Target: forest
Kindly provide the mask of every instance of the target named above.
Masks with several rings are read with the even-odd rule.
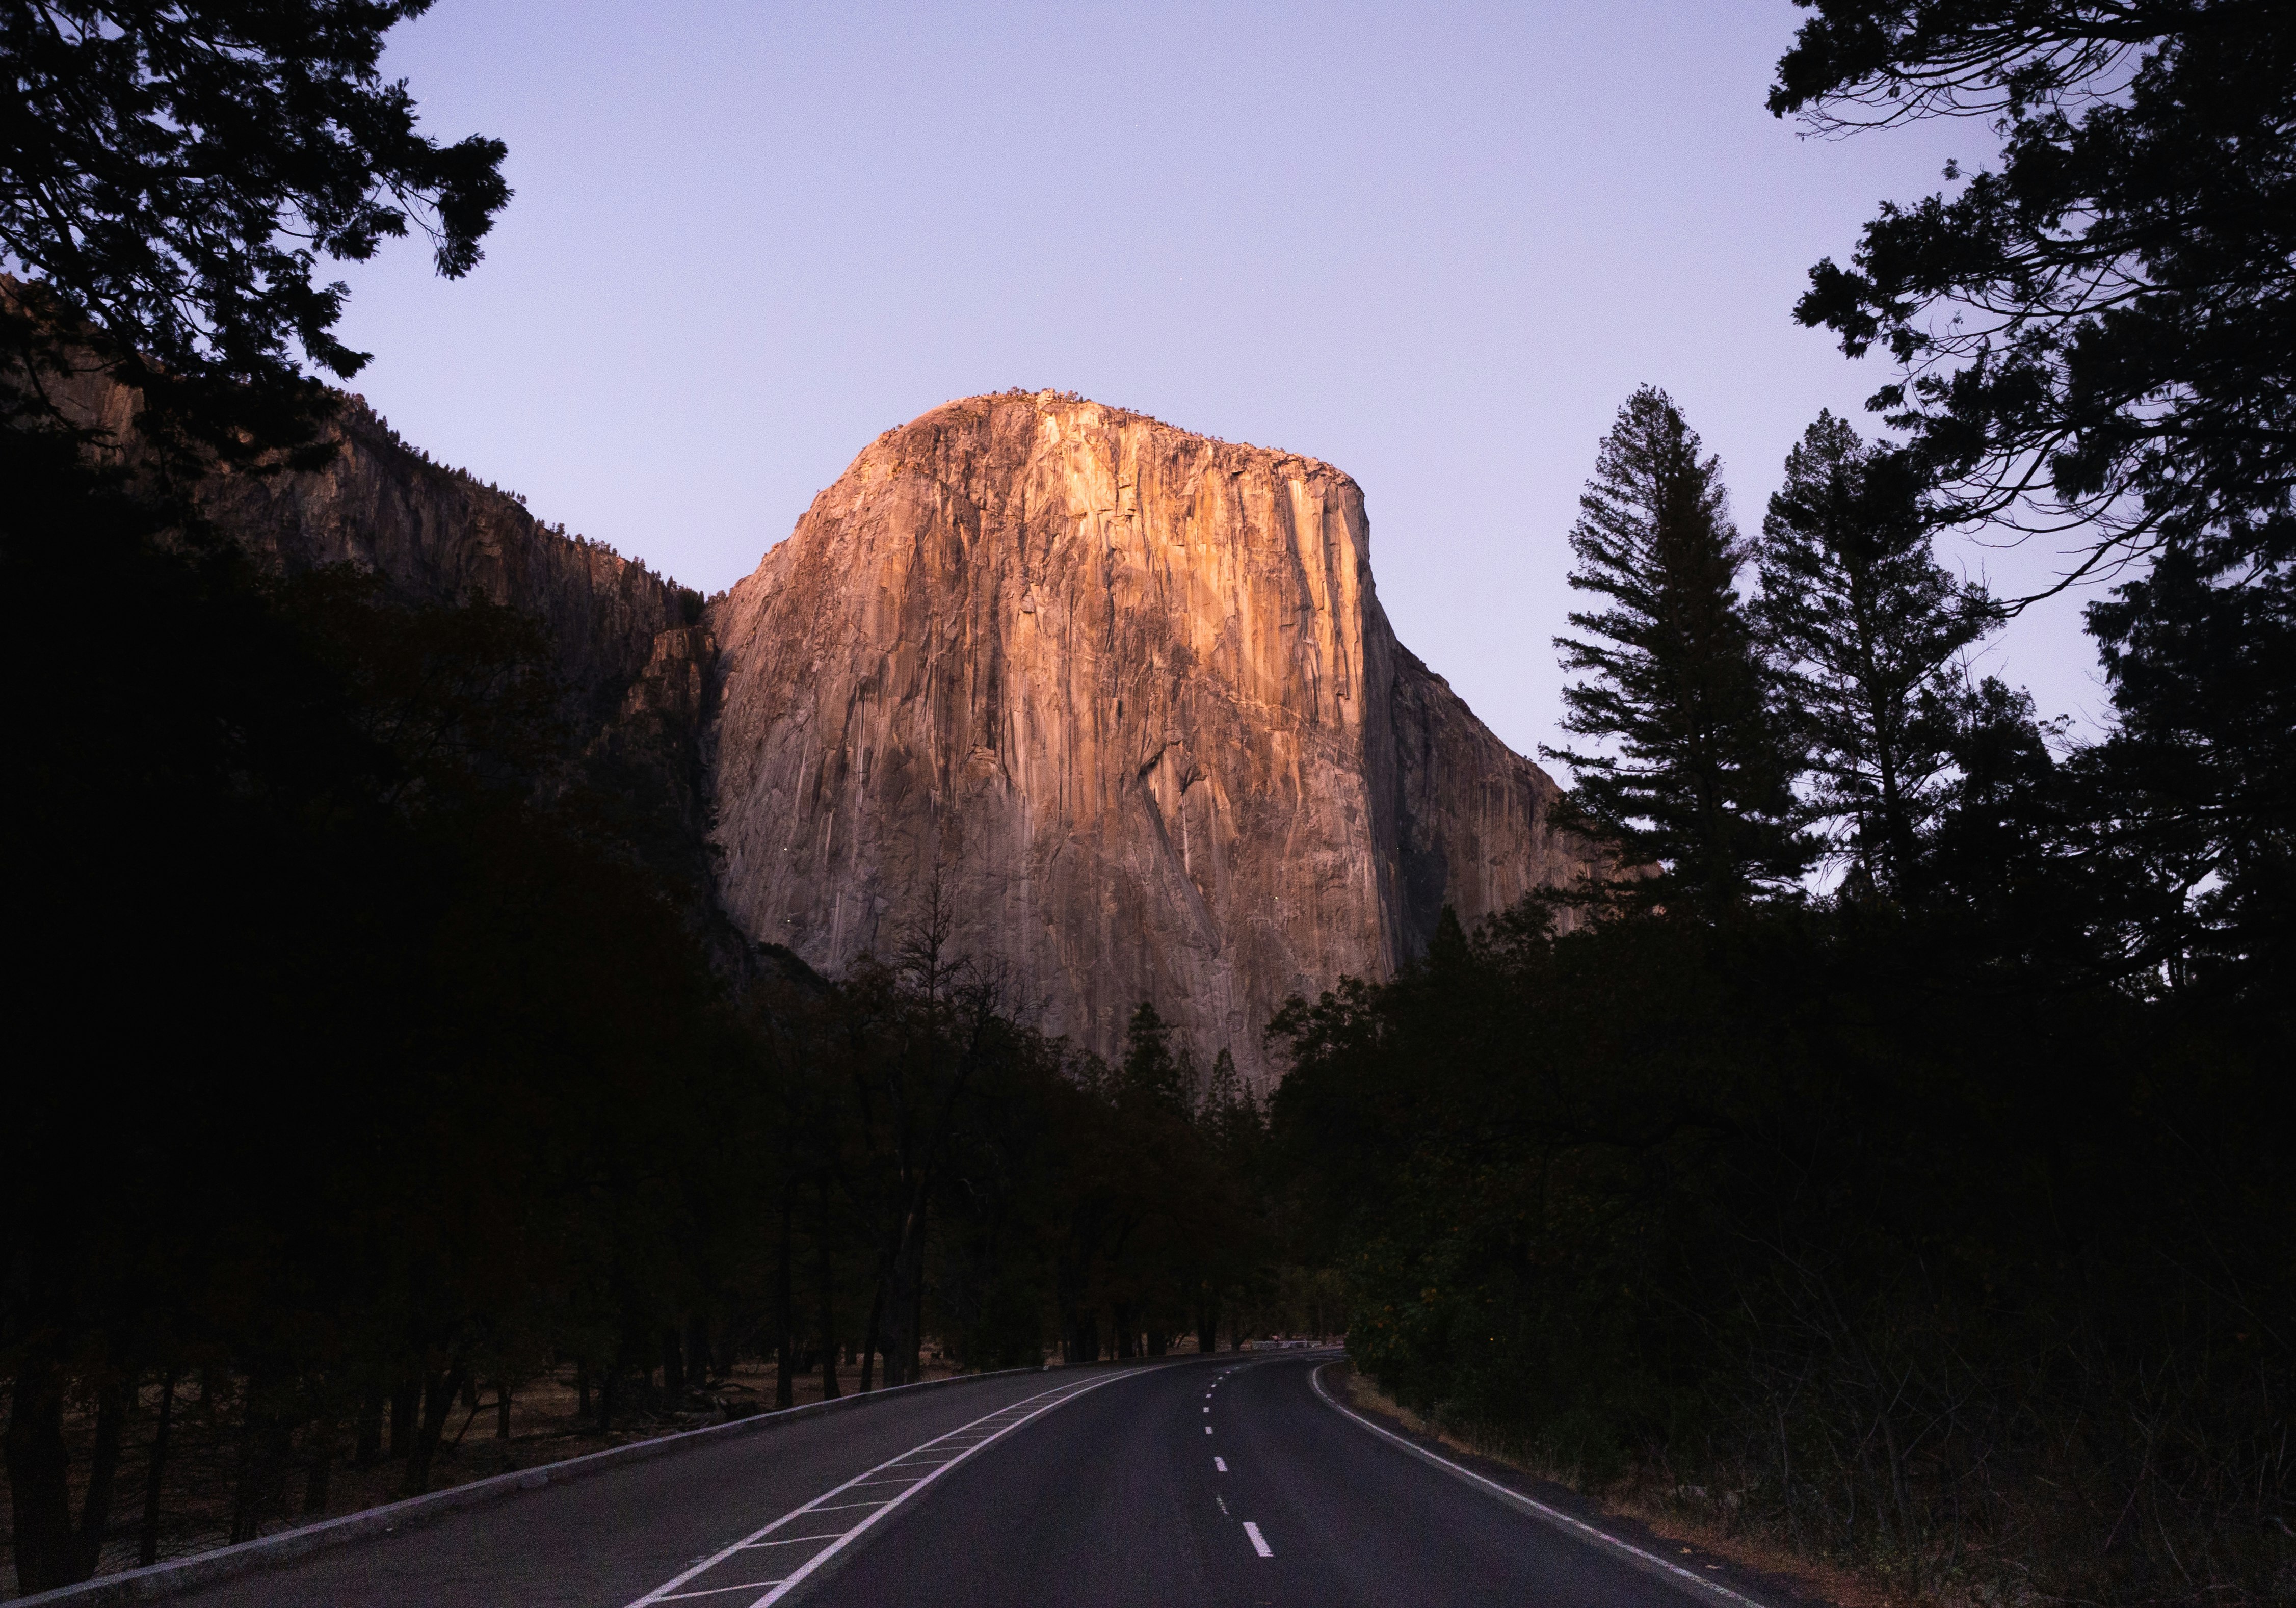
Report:
[[[417,233],[457,278],[509,198],[498,142],[432,143],[375,68],[381,34],[421,3],[341,5],[317,40],[274,7],[219,3],[149,12],[57,4],[4,39],[39,137],[11,134],[0,235],[17,278],[0,302],[0,588],[11,612],[15,1057],[0,1139],[0,1352],[15,1576],[26,1593],[324,1512],[347,1470],[412,1495],[445,1481],[473,1418],[569,1380],[595,1434],[696,1420],[739,1366],[771,1367],[771,1404],[914,1381],[926,1358],[981,1370],[1220,1347],[1270,1329],[1344,1328],[1354,1364],[1396,1401],[1485,1450],[1870,1573],[1910,1597],[2114,1603],[2287,1601],[2296,1578],[2289,1394],[2296,1383],[2296,1036],[2290,1019],[2296,753],[2296,19],[2246,1],[1809,0],[1769,105],[1830,137],[1967,117],[1999,157],[1868,223],[1848,264],[1819,263],[1793,316],[1895,366],[1869,429],[1819,415],[1751,531],[1681,406],[1655,385],[1628,398],[1600,449],[1571,537],[1566,820],[1611,869],[1467,930],[1454,918],[1400,973],[1293,1001],[1268,1028],[1287,1074],[1266,1102],[1186,1049],[1145,1001],[1112,1062],[1044,1036],[993,961],[954,952],[938,898],[881,955],[834,980],[731,932],[711,907],[705,849],[663,823],[677,753],[582,738],[535,621],[482,599],[416,605],[349,571],[272,575],[200,519],[191,483],[324,456],[331,391],[365,361],[332,335],[344,293],[314,274]],[[1991,594],[1942,562],[1944,536],[2073,532],[2112,714],[2077,731],[1977,661],[2031,600]],[[110,451],[53,406],[48,382],[93,364],[144,398],[134,453]],[[193,1523],[168,1471],[195,1442],[217,1503]]]
[[[1441,938],[1403,975],[1295,1004],[1276,1024],[1293,1066],[1275,1095],[1272,1144],[1350,1297],[1349,1353],[1392,1396],[1474,1443],[1693,1522],[1853,1565],[1916,1597],[2074,1602],[2286,1601],[2296,1577],[2290,1429],[2296,1376],[2296,1042],[2290,1014],[2296,832],[2296,21],[2284,6],[1817,2],[1780,66],[1770,107],[1836,137],[1956,115],[1999,138],[1999,163],[1869,223],[1849,265],[1819,263],[1796,316],[1899,366],[1873,403],[1894,439],[1822,414],[1793,450],[1756,530],[1734,525],[1717,462],[1664,391],[1636,392],[1603,442],[1572,537],[1573,635],[1560,642],[1579,825],[1613,847],[1617,874]],[[1994,596],[1939,562],[1937,537],[1953,528],[2073,544],[2112,712],[2101,730],[2051,720],[1973,659],[2031,600]]]

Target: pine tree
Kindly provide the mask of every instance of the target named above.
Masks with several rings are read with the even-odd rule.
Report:
[[[1192,1057],[1185,1048],[1177,1054],[1172,1046],[1173,1030],[1150,1001],[1142,1001],[1128,1021],[1124,1054],[1118,1069],[1121,1088],[1186,1116],[1192,1110],[1196,1074]]]
[[[1614,751],[1541,749],[1577,772],[1572,800],[1589,828],[1615,845],[1623,866],[1659,866],[1657,876],[1613,879],[1603,896],[1636,904],[1693,902],[1711,911],[1793,882],[1812,858],[1813,844],[1795,830],[1791,782],[1797,767],[1735,579],[1744,554],[1728,513],[1718,457],[1701,457],[1701,441],[1665,392],[1645,386],[1628,399],[1603,445],[1570,539],[1577,561],[1569,585],[1602,599],[1603,606],[1567,617],[1582,636],[1556,638],[1563,669],[1587,677],[1564,689],[1564,731],[1615,744]]]
[[[1851,884],[1900,898],[1915,866],[1922,834],[1939,807],[1950,763],[1956,656],[1980,636],[1995,612],[1981,589],[1964,586],[1936,562],[1919,504],[1920,480],[1908,459],[1882,445],[1866,445],[1847,422],[1823,411],[1786,459],[1784,485],[1770,499],[1758,555],[1762,593],[1758,612],[1767,646],[1809,751],[1810,814],[1834,825],[1838,851],[1850,861]]]

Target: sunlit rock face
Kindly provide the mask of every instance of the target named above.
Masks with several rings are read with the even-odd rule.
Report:
[[[999,964],[1044,1029],[1108,1054],[1138,1003],[1152,1000],[1206,1061],[1224,1046],[1257,1082],[1272,1075],[1260,1034],[1286,996],[1317,993],[1347,974],[1382,977],[1423,947],[1447,902],[1468,922],[1580,873],[1587,850],[1547,825],[1554,783],[1498,741],[1392,634],[1374,591],[1362,493],[1349,477],[1318,461],[1193,435],[1136,414],[1052,392],[953,402],[878,439],[708,618],[721,653],[712,777],[725,906],[740,926],[833,974],[866,950],[889,956],[921,919],[937,878],[962,951]]]

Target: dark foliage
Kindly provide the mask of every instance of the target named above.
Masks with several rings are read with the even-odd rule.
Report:
[[[2189,547],[2210,578],[2296,554],[2296,451],[2288,381],[2296,365],[2296,17],[2269,0],[2145,0],[2108,5],[2057,0],[1821,0],[1782,63],[1770,105],[1836,128],[1947,113],[1997,119],[2003,143],[1998,168],[1970,172],[1958,193],[1885,209],[1867,227],[1850,269],[1820,264],[1797,316],[1834,330],[1852,354],[1881,340],[1910,373],[1876,402],[1903,411],[1916,444],[1954,479],[1948,516],[2002,515],[2038,491],[2107,534],[2101,558],[2123,543]]]
[[[406,85],[381,81],[376,68],[388,29],[428,9],[429,0],[202,0],[165,4],[77,0],[13,0],[0,8],[0,71],[12,86],[0,111],[0,262],[34,280],[37,318],[7,317],[7,340],[35,372],[80,360],[90,346],[117,377],[144,392],[143,423],[162,445],[240,457],[306,443],[329,395],[300,363],[348,379],[367,359],[334,337],[347,287],[315,280],[321,258],[362,261],[414,226],[430,234],[439,273],[460,277],[480,259],[480,242],[510,195],[499,172],[505,147],[477,135],[446,147],[421,134]]]
[[[1389,986],[1353,986],[1283,1019],[1297,1064],[1275,1098],[1275,1139],[1350,1275],[1352,1356],[1402,1401],[1597,1485],[1626,1476],[1707,1523],[1752,1525],[1808,1550],[1876,1568],[1910,1590],[2023,1588],[2088,1601],[2268,1597],[2292,1560],[2284,1528],[2296,1497],[2281,1438],[2296,1369],[2289,1024],[2282,1015],[2148,1006],[2105,986],[2030,987],[2030,968],[1988,965],[1983,929],[1958,912],[1909,916],[1852,903],[1834,908],[1755,907],[1715,923],[1638,915],[1552,939],[1537,907],[1443,946]]]

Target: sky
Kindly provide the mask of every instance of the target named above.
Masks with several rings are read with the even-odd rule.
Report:
[[[1882,358],[1854,363],[1789,316],[1814,261],[1847,256],[1878,201],[1932,192],[1947,158],[1989,159],[1987,130],[1965,122],[1821,142],[1763,110],[1771,70],[1799,16],[1788,0],[1650,0],[1500,5],[767,5],[683,0],[444,0],[392,35],[384,70],[408,80],[430,135],[503,137],[515,196],[468,279],[439,281],[416,241],[351,268],[346,339],[375,359],[351,386],[431,455],[525,494],[532,509],[709,593],[743,576],[874,436],[950,398],[1010,388],[1071,390],[1201,432],[1325,459],[1364,488],[1376,589],[1398,634],[1520,751],[1558,742],[1569,530],[1600,439],[1636,385],[1666,387],[1723,464],[1740,524],[1754,530],[1791,446],[1823,406],[1878,431],[1863,399],[1890,376]],[[1981,668],[2032,689],[2042,712],[2093,723],[2106,707],[2075,593],[2027,612],[1988,648]],[[2054,551],[1951,539],[1940,556],[2008,595],[2040,589],[2064,562]]]

